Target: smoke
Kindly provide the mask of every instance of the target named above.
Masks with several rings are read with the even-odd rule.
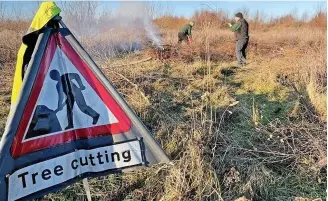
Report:
[[[152,42],[154,44],[159,48],[162,48],[163,45],[159,35],[159,33],[152,23],[150,9],[145,3],[141,2],[121,2],[121,4],[119,8],[113,13],[112,20],[113,23],[108,24],[111,25],[119,24],[119,26],[127,27],[130,29],[138,31],[142,31],[142,28],[146,35]]]
[[[114,10],[105,10],[99,11],[100,8],[106,9],[98,2],[70,2],[65,5],[62,13],[63,15],[63,19],[67,24],[68,26],[88,50],[92,50],[99,58],[103,53],[107,57],[120,55],[129,52],[137,52],[143,47],[151,45],[161,49],[164,47],[158,31],[152,22],[152,17],[151,8],[145,2],[121,2],[118,8]]]

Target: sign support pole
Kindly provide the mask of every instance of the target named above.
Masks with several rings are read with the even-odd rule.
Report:
[[[92,201],[91,196],[90,187],[89,186],[88,179],[86,178],[84,179],[83,180],[83,186],[87,196],[87,200],[90,201]]]

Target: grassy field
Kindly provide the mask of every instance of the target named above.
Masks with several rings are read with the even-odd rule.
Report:
[[[190,47],[184,44],[180,47],[176,47],[177,31],[166,27],[159,27],[166,50],[158,51],[151,47],[147,47],[137,54],[125,54],[118,57],[108,57],[96,48],[97,41],[103,41],[104,37],[93,37],[92,41],[85,40],[84,45],[96,59],[99,66],[141,118],[171,158],[174,165],[164,164],[121,175],[113,175],[89,180],[93,200],[229,200],[270,200],[274,201],[287,200],[304,201],[317,200],[326,200],[326,114],[326,80],[327,65],[326,56],[326,21],[318,25],[314,18],[311,22],[288,26],[287,22],[264,25],[251,31],[248,65],[242,68],[237,68],[234,56],[234,36],[228,29],[195,22],[199,25],[194,32],[194,44]],[[29,25],[15,26],[11,23],[0,23],[0,133],[3,133],[7,115],[9,111],[11,90],[16,54],[20,43],[20,39]],[[85,193],[80,182],[58,192],[37,200],[86,200]],[[153,57],[151,60],[131,65],[123,65],[149,57]]]

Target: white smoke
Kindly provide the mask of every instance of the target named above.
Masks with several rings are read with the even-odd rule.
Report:
[[[62,11],[63,19],[67,24],[68,26],[84,45],[88,49],[95,53],[96,56],[101,57],[104,53],[106,57],[122,55],[122,53],[135,52],[150,44],[162,49],[163,45],[158,31],[152,22],[151,10],[145,2],[121,2],[118,8],[112,11],[108,10],[99,11],[100,8],[106,9],[105,7],[101,7],[101,3],[97,2],[68,2]]]
[[[159,35],[159,33],[152,23],[150,9],[145,3],[141,2],[121,2],[121,4],[119,8],[113,13],[113,20],[120,23],[120,25],[127,26],[135,29],[139,29],[142,28],[146,34],[149,39],[159,48],[162,48],[163,45]],[[140,22],[137,25],[136,22]]]

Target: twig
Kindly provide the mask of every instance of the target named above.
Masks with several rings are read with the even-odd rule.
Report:
[[[121,67],[130,65],[134,65],[140,63],[148,61],[152,59],[152,57],[150,57],[140,60],[132,62],[125,64],[116,65],[107,67],[107,68],[112,67]]]
[[[121,74],[111,70],[109,70],[110,72],[115,74],[119,76],[123,79],[129,83],[133,86],[134,86],[135,89],[140,92],[141,95],[146,101],[148,105],[150,103],[148,99],[145,95],[143,91],[139,88],[139,86],[131,81],[127,78]]]
[[[266,151],[254,150],[244,148],[238,147],[232,147],[230,148],[238,149],[251,152],[262,153],[270,154],[275,155],[286,156],[290,156],[293,154],[286,154],[284,153],[271,151],[271,152]]]

